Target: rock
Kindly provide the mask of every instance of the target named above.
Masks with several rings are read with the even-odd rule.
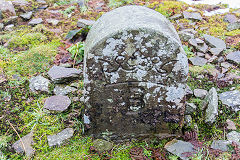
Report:
[[[0,3],[0,10],[3,12],[7,12],[8,11],[12,13],[14,15],[16,15],[15,9],[11,1],[7,1],[1,0]]]
[[[6,26],[5,26],[4,30],[7,31],[13,31],[14,25],[15,24],[11,24]]]
[[[223,48],[212,48],[209,50],[213,55],[217,55],[218,56],[223,50]]]
[[[184,31],[179,31],[178,33],[181,40],[186,42],[189,41],[189,40],[194,38],[194,34],[192,34],[183,30]]]
[[[43,0],[36,0],[37,3],[42,4],[47,4],[47,2]]]
[[[186,90],[185,88],[186,96],[190,96],[193,95],[193,91],[191,89],[187,84],[186,86]]]
[[[77,27],[85,28],[87,26],[91,26],[96,22],[94,20],[80,19],[79,19],[77,23]]]
[[[205,122],[207,123],[211,123],[215,122],[216,118],[216,117],[218,114],[218,97],[216,89],[214,87],[210,89],[210,90],[203,101],[202,102],[200,106],[201,109],[205,110],[206,107]]]
[[[232,67],[232,64],[231,64],[227,62],[223,62],[222,61],[221,66],[227,69]]]
[[[46,19],[46,20],[48,23],[54,25],[52,26],[56,26],[59,22],[59,20],[55,19]]]
[[[183,15],[181,14],[175,14],[169,18],[172,20],[177,20],[183,18]]]
[[[70,63],[60,63],[59,66],[62,67],[68,68],[72,68],[72,64]]]
[[[224,16],[223,20],[226,22],[230,23],[234,23],[238,20],[236,16],[232,14],[228,14]]]
[[[240,20],[239,20],[236,22],[228,24],[227,29],[229,31],[240,29]]]
[[[202,17],[200,13],[196,12],[191,12],[183,11],[183,15],[185,19],[188,19],[201,21],[202,19]]]
[[[34,26],[38,24],[41,24],[43,22],[42,18],[34,18],[36,19],[32,19],[28,24],[29,25]]]
[[[17,22],[18,16],[12,16],[10,17],[3,22],[5,26],[11,24],[17,24]]]
[[[17,153],[24,153],[24,151],[26,155],[29,156],[33,155],[35,151],[32,147],[33,143],[34,143],[33,138],[33,132],[30,132],[30,133],[21,138],[21,140],[16,141],[12,146]],[[22,144],[22,142],[24,144],[24,148]]]
[[[56,96],[52,96],[46,99],[45,103],[44,104],[44,108],[52,111],[57,111],[61,112],[66,110],[69,106],[71,103],[71,101],[67,96],[57,95]]]
[[[85,0],[75,0],[75,4],[76,2],[78,4],[80,8],[85,6]],[[73,0],[73,2],[74,2],[74,1]]]
[[[2,23],[0,23],[0,31],[2,31],[4,27],[4,24]]]
[[[90,128],[88,132],[100,137],[107,129],[113,133],[108,137],[112,140],[117,139],[121,140],[125,137],[132,137],[142,135],[150,136],[152,134],[165,132],[165,136],[171,133],[166,124],[170,122],[174,123],[178,123],[182,120],[185,106],[185,95],[186,81],[188,70],[188,64],[186,55],[182,47],[181,42],[176,31],[169,21],[164,16],[157,12],[146,7],[140,6],[124,6],[113,10],[105,14],[96,21],[90,30],[87,37],[84,50],[85,59],[84,60],[84,97],[87,108],[85,114],[90,117]],[[119,132],[126,129],[128,125],[127,132]],[[112,107],[117,109],[113,113]]]
[[[191,103],[186,103],[185,115],[186,114],[191,114],[195,112],[196,112],[197,106],[195,104]]]
[[[227,137],[228,141],[232,142],[236,142],[239,146],[240,144],[240,133],[239,133],[235,131],[231,131],[231,132],[227,134]]]
[[[74,92],[78,89],[69,86],[65,86],[57,85],[54,89],[54,94],[57,95],[68,95],[66,94]]]
[[[62,82],[69,81],[80,76],[81,72],[82,71],[74,68],[68,68],[56,66],[53,66],[48,72],[48,74],[50,78],[54,83],[58,83]]]
[[[201,98],[204,98],[207,94],[208,93],[207,90],[201,89],[194,89],[194,92],[193,90],[195,97]]]
[[[226,105],[232,109],[233,111],[238,112],[240,109],[240,91],[236,90],[232,91],[230,91],[224,92],[220,94],[219,93],[219,98],[222,102],[225,106]]]
[[[240,62],[240,51],[235,51],[237,52],[232,52],[227,55],[226,58],[226,59],[234,62],[235,63],[239,64]]]
[[[1,9],[0,11],[0,20],[4,19],[3,18],[3,15]]]
[[[200,57],[205,57],[205,54],[201,52],[197,52],[197,56]]]
[[[33,14],[33,12],[28,12],[26,13],[22,14],[19,16],[25,20],[30,20]]]
[[[180,157],[180,158],[184,160],[188,160],[189,158],[183,155],[185,154],[183,153],[190,152],[192,153],[195,152],[194,147],[191,143],[180,140],[177,140],[175,139],[171,141],[166,144],[164,148],[169,152]]]
[[[227,127],[225,127],[229,130],[236,130],[237,129],[234,122],[228,119],[226,121]]]
[[[224,41],[218,38],[205,34],[204,33],[203,38],[204,38],[206,43],[211,47],[213,48],[226,49],[226,45]]]
[[[206,53],[208,49],[208,46],[201,40],[197,38],[195,39],[190,39],[189,42],[190,46],[191,45],[197,50],[201,52]]]
[[[93,141],[93,145],[96,150],[101,153],[105,151],[108,151],[112,149],[113,147],[113,143],[110,142],[102,139],[97,139]]]
[[[192,119],[191,115],[185,115],[184,120],[184,124],[185,122],[186,127],[190,127],[192,124]]]
[[[74,133],[74,130],[71,128],[67,128],[63,130],[55,135],[51,135],[47,136],[48,144],[50,147],[55,146],[59,146],[66,140],[72,137]]]
[[[228,145],[232,143],[226,140],[213,140],[212,145],[211,143],[211,148],[216,150],[220,150],[225,152],[228,151]]]
[[[50,82],[49,80],[45,78],[40,75],[39,76],[33,77],[29,80],[29,88],[30,88],[32,92],[42,91],[43,92],[49,92],[49,86]]]
[[[12,5],[17,6],[25,6],[29,5],[29,2],[28,2],[24,0],[15,0],[11,2],[14,4]]]
[[[200,57],[197,56],[193,57],[189,58],[189,59],[193,65],[198,66],[202,66],[206,64],[207,62],[208,61],[204,58],[202,58]]]

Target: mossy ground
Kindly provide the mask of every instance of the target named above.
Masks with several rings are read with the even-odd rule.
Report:
[[[163,152],[163,157],[174,159],[174,156],[166,154],[161,150],[168,140],[158,140],[147,142],[131,142],[115,145],[111,151],[103,153],[91,152],[92,138],[82,135],[83,129],[81,114],[83,106],[80,102],[74,101],[66,112],[62,113],[51,113],[43,109],[44,99],[51,95],[54,86],[51,86],[51,93],[38,94],[30,92],[28,79],[33,76],[41,74],[46,77],[46,72],[54,63],[55,57],[59,52],[59,46],[66,45],[62,41],[65,37],[68,31],[77,29],[76,23],[78,19],[82,18],[89,19],[97,19],[104,13],[115,7],[130,4],[134,4],[145,5],[156,10],[164,15],[168,18],[185,10],[190,6],[182,2],[172,1],[131,0],[123,1],[112,0],[108,2],[108,5],[104,4],[101,11],[95,10],[93,6],[97,4],[95,0],[89,2],[87,10],[78,7],[76,3],[71,5],[69,0],[62,1],[46,0],[49,5],[49,10],[60,10],[63,12],[57,13],[60,22],[58,26],[53,26],[45,22],[33,28],[25,26],[26,22],[19,20],[22,25],[17,27],[13,32],[0,32],[0,77],[3,73],[6,80],[0,84],[0,149],[3,153],[2,159],[7,156],[10,159],[30,159],[16,153],[9,146],[19,139],[16,133],[10,125],[10,122],[21,137],[32,131],[34,132],[34,147],[36,152],[32,159],[117,159],[133,159],[131,152],[135,147],[142,151],[142,157],[150,160],[156,148]],[[197,124],[199,128],[199,139],[207,144],[215,139],[223,139],[225,132],[225,123],[228,118],[234,121],[237,125],[237,131],[240,131],[240,115],[232,112],[219,102],[220,115],[218,115],[217,122],[210,126],[204,123],[203,114],[201,111],[192,114],[193,122]],[[190,66],[190,71],[188,80],[188,84],[192,89],[199,88],[208,90],[212,87],[219,88],[219,93],[226,91],[233,87],[240,89],[239,81],[234,81],[230,84],[226,83],[223,87],[219,87],[218,83],[213,76],[209,76],[206,72],[216,67],[213,65],[206,65],[202,67]],[[227,35],[234,38],[239,36],[239,30],[229,32],[226,28],[227,23],[223,21],[223,14],[210,17],[204,17],[203,21],[196,23],[198,34],[200,36],[205,33],[225,39]],[[51,135],[57,133],[67,127],[72,127],[75,131],[74,137],[61,146],[50,148],[47,143],[47,135]],[[45,11],[40,11],[34,16],[46,19],[51,18],[55,14]],[[179,22],[184,24],[184,26],[190,28],[194,27],[192,20],[181,19]],[[187,101],[194,103],[199,106],[202,100],[192,97]],[[193,56],[192,50],[186,42],[185,52],[186,50],[189,57]],[[36,9],[38,6],[34,0],[29,0],[30,3],[34,4],[32,8],[27,8],[27,10]],[[81,91],[70,95],[70,97],[81,97]],[[231,72],[240,73],[239,67],[231,68]],[[207,5],[199,5],[194,7],[200,9],[210,7]],[[232,45],[231,50],[239,49],[240,45]],[[172,21],[177,30],[181,27],[173,21]],[[73,13],[70,18],[66,17],[69,12]],[[82,87],[82,80],[76,82]],[[8,42],[7,48],[2,46]],[[198,78],[201,73],[204,77]],[[191,130],[191,127],[185,130]]]

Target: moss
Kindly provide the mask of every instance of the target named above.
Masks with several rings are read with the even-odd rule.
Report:
[[[226,36],[235,36],[240,35],[240,29],[238,29],[236,30],[230,31],[225,33]]]

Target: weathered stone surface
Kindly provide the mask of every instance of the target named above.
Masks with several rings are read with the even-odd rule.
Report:
[[[181,14],[176,14],[170,17],[171,20],[175,20],[183,18],[183,15]]]
[[[29,2],[28,2],[24,0],[15,0],[11,2],[14,4],[12,5],[17,6],[24,6],[29,5]]]
[[[232,14],[228,14],[226,15],[225,15],[223,19],[225,22],[232,23],[236,22],[238,20],[236,16]]]
[[[178,33],[181,40],[186,42],[189,41],[189,40],[194,38],[194,34],[192,34],[183,30],[184,31],[179,31]]]
[[[187,126],[185,127],[190,127],[192,123],[192,119],[191,115],[185,115],[184,120],[184,124]]]
[[[201,66],[205,65],[208,61],[204,58],[203,58],[197,56],[193,57],[189,58],[189,59],[193,65],[197,66]]]
[[[58,95],[56,96],[52,96],[46,99],[45,103],[44,104],[44,108],[52,111],[59,111],[61,112],[67,109],[71,103],[71,100],[66,96]]]
[[[48,72],[48,74],[50,78],[53,82],[58,83],[71,80],[72,79],[76,78],[80,76],[81,70],[80,70],[73,68],[68,68],[57,66],[53,66]]]
[[[227,126],[225,127],[229,130],[236,130],[237,129],[234,122],[229,119],[227,119],[226,122]]]
[[[194,89],[194,91],[193,91],[195,96],[199,98],[204,98],[207,94],[208,93],[207,90],[201,89]]]
[[[230,91],[224,92],[220,94],[219,93],[219,98],[222,102],[224,104],[230,107],[233,111],[238,112],[240,109],[240,91],[236,90],[232,91]]]
[[[30,87],[31,91],[36,92],[38,91],[49,92],[49,89],[48,89],[50,82],[49,80],[45,78],[40,75],[39,76],[33,77],[29,80],[29,89]]]
[[[213,88],[215,87],[211,88],[203,101],[201,105],[201,108],[204,109],[206,108],[205,121],[207,123],[213,123],[215,121],[216,117],[218,114],[218,96],[215,88]]]
[[[185,19],[197,20],[201,21],[202,19],[202,17],[200,13],[196,12],[191,12],[183,11],[183,15]]]
[[[211,145],[211,148],[214,149],[224,151],[228,151],[228,145],[232,143],[226,140],[214,140]]]
[[[33,14],[33,12],[26,12],[28,13],[21,14],[20,17],[21,17],[25,20],[30,20]]]
[[[191,114],[196,111],[197,107],[195,104],[191,103],[187,103],[186,106],[185,114]]]
[[[223,50],[223,48],[211,48],[209,51],[214,55],[219,55]]]
[[[240,133],[235,131],[233,131],[229,133],[228,132],[227,137],[228,141],[233,142],[235,142],[239,144],[240,146]]]
[[[224,41],[218,38],[205,34],[204,34],[203,38],[204,38],[206,43],[209,45],[211,46],[209,47],[218,48],[226,49],[226,45]]]
[[[237,30],[235,29],[240,29],[240,20],[239,20],[236,22],[228,24],[227,29],[228,31]]]
[[[110,138],[114,139],[119,137],[123,138],[143,136],[147,136],[153,134],[170,133],[166,123],[173,122],[177,123],[183,120],[185,89],[185,84],[188,72],[188,67],[187,58],[184,52],[179,38],[174,28],[164,16],[157,12],[148,8],[139,6],[124,6],[111,11],[99,18],[93,26],[87,36],[85,48],[84,71],[84,91],[85,103],[87,107],[85,115],[89,117],[90,123],[90,128],[89,133],[93,133],[98,138],[108,130]]]
[[[184,153],[189,152],[193,153],[195,152],[194,147],[191,143],[180,140],[177,140],[175,139],[171,141],[166,144],[164,148],[169,152],[180,157],[180,158],[184,160],[188,160],[189,158],[184,155]]]
[[[33,137],[33,132],[31,132],[25,136],[21,138],[21,140],[16,141],[12,146],[17,153],[24,153],[24,151],[26,155],[29,156],[34,155],[32,154],[36,151],[32,148],[33,142],[34,144]],[[24,145],[24,147],[22,146]],[[23,142],[23,145],[22,144]]]
[[[0,3],[0,10],[3,12],[7,12],[8,11],[12,13],[14,15],[16,15],[15,9],[11,1],[7,1],[1,0]]]
[[[8,18],[2,23],[5,25],[5,26],[11,24],[16,24],[17,22],[18,16],[12,16]]]
[[[237,52],[232,52],[230,53],[226,56],[227,60],[233,61],[234,62],[238,64],[240,63],[240,51],[235,51]]]
[[[191,89],[187,84],[186,87],[185,91],[187,96],[189,96],[193,95],[193,91]]]
[[[113,147],[113,143],[110,142],[102,139],[97,139],[93,141],[93,145],[96,150],[101,153],[102,152],[111,150]]]
[[[72,137],[74,132],[75,131],[71,128],[67,128],[63,130],[55,135],[51,135],[47,136],[48,144],[50,147],[55,146],[59,145],[57,146],[59,146],[66,140]]]
[[[91,26],[96,22],[94,20],[80,19],[79,19],[77,23],[77,26],[83,28],[87,26]]]
[[[10,24],[10,25],[5,26],[4,30],[8,31],[12,31],[14,27],[14,24]]]
[[[68,86],[57,85],[54,89],[54,94],[57,95],[68,95],[66,94],[74,92],[78,89]]]
[[[36,19],[32,19],[28,24],[32,26],[34,26],[38,24],[41,24],[43,22],[42,18],[34,18]]]
[[[48,23],[54,25],[52,26],[56,26],[59,22],[59,20],[55,19],[46,19],[46,20]]]
[[[189,42],[190,46],[191,45],[197,50],[201,52],[206,53],[208,49],[208,47],[201,39],[197,38],[195,39],[190,39]]]

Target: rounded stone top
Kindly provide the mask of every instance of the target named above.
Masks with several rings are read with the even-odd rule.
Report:
[[[95,22],[87,36],[85,49],[85,53],[87,53],[96,46],[103,41],[112,36],[115,35],[120,32],[134,30],[146,30],[161,33],[166,37],[171,37],[171,39],[175,39],[176,41],[177,42],[181,44],[179,37],[175,29],[171,23],[164,16],[158,12],[146,7],[140,6],[130,5],[132,6],[128,6],[120,7],[109,12],[103,15]]]

